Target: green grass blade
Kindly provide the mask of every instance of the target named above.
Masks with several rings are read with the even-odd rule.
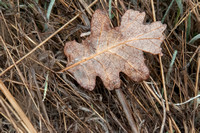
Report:
[[[183,7],[182,0],[176,0],[176,2],[179,8],[181,15],[183,14]]]
[[[190,12],[188,17],[187,24],[186,37],[186,41],[187,43],[189,38],[191,27],[191,12]]]
[[[47,17],[46,15],[47,19],[48,20],[49,20],[51,12],[52,9],[55,2],[55,0],[51,0],[51,2],[49,4],[47,11]]]
[[[176,25],[180,16],[180,8],[177,13],[177,15],[174,22],[174,25]]]
[[[111,10],[112,12],[112,7],[111,3],[112,5],[112,0],[109,0],[109,18],[112,19]]]
[[[38,0],[36,0],[35,1],[38,5]]]
[[[195,36],[189,41],[189,44],[191,44],[195,42],[196,40],[200,39],[200,34],[199,34]]]
[[[138,3],[137,0],[131,0],[131,1],[135,7],[136,6],[137,6]]]
[[[172,71],[172,68],[176,58],[177,52],[177,50],[175,50],[173,54],[173,56],[170,64],[169,67],[166,77],[166,82],[169,87],[170,85],[170,75]]]
[[[2,1],[0,1],[0,8],[1,6],[4,7],[6,9],[8,9],[8,7],[6,3]]]
[[[55,0],[51,0],[51,2],[49,4],[47,11],[47,16],[46,14],[47,21],[48,23],[52,9],[55,2]],[[45,32],[48,28],[48,27],[47,23],[45,23],[44,30]]]
[[[165,18],[167,15],[170,9],[173,4],[174,0],[172,0],[168,8],[163,17],[161,21],[163,23],[165,19]]]

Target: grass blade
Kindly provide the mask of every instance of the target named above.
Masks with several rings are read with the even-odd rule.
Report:
[[[183,7],[182,0],[176,0],[176,2],[179,8],[181,15],[183,14]]]
[[[52,9],[55,2],[55,0],[51,0],[51,2],[49,4],[47,11],[47,16],[46,14],[47,21],[48,23]],[[49,24],[45,23],[44,30],[45,32],[48,28],[48,25]]]
[[[186,38],[187,43],[189,38],[191,27],[191,12],[190,12],[188,17],[187,24]]]
[[[109,0],[109,18],[112,19],[111,10],[112,10],[112,6],[111,3],[112,5],[112,0]]]
[[[173,56],[170,64],[169,67],[166,77],[166,83],[169,87],[170,85],[170,80],[169,82],[170,78],[170,75],[172,71],[172,68],[176,58],[177,52],[177,50],[175,50],[173,54]]]
[[[55,0],[51,0],[51,2],[49,4],[47,11],[47,17],[46,15],[47,19],[48,20],[49,20],[50,14],[52,9],[55,2]]]
[[[163,23],[165,19],[165,18],[167,15],[170,9],[173,4],[174,0],[172,0],[168,8],[163,17],[161,21]]]
[[[189,44],[191,44],[195,42],[196,40],[200,39],[200,34],[199,34],[195,36],[189,41]]]

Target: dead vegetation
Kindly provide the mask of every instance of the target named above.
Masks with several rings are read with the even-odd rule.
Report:
[[[154,21],[162,21],[168,26],[164,33],[166,38],[162,46],[163,57],[155,56],[145,53],[146,63],[150,70],[150,78],[146,81],[139,83],[132,82],[129,77],[120,73],[121,81],[121,87],[132,110],[132,114],[141,133],[142,132],[200,132],[200,128],[199,83],[200,50],[199,40],[193,38],[200,33],[200,14],[199,16],[200,2],[193,0],[188,0],[184,1],[178,0],[171,1],[147,0],[143,1],[137,0],[113,0],[110,7],[109,0],[77,0],[73,1],[67,0],[58,0],[53,3],[53,8],[50,10],[51,1],[42,1],[33,0],[21,1],[4,0],[0,2],[0,91],[0,132],[107,132],[132,132],[115,92],[106,90],[102,82],[98,77],[94,91],[87,91],[80,87],[80,86],[68,72],[58,73],[60,70],[64,69],[67,63],[67,59],[64,55],[63,49],[65,42],[74,40],[80,42],[87,37],[80,37],[81,33],[90,32],[90,23],[91,17],[96,9],[102,9],[108,12],[112,11],[110,15],[113,27],[120,25],[121,17],[128,8],[147,13],[145,23],[150,23]]]

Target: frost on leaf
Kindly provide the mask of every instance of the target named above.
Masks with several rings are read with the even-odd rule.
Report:
[[[160,22],[154,22],[150,24],[144,25],[143,22],[146,13],[141,13],[137,11],[131,10],[127,10],[123,16],[122,15],[121,26],[113,28],[110,27],[110,21],[107,16],[106,12],[100,10],[96,10],[92,17],[91,28],[91,34],[87,39],[83,40],[81,44],[74,41],[67,42],[64,49],[64,52],[67,57],[68,61],[68,65],[65,70],[68,70],[75,78],[80,85],[86,89],[93,90],[95,86],[96,78],[98,76],[101,78],[106,88],[110,90],[120,87],[120,80],[119,73],[122,72],[128,76],[135,81],[141,81],[147,79],[149,75],[149,71],[147,67],[144,62],[143,51],[148,52],[152,54],[162,54],[160,46],[165,37],[162,34],[166,27],[166,25],[164,25]]]

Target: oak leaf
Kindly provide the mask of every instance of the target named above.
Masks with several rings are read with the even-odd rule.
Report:
[[[93,90],[95,86],[97,76],[101,78],[106,88],[110,90],[120,87],[120,80],[119,73],[122,72],[124,73],[135,81],[139,81],[147,79],[149,76],[149,71],[147,67],[144,62],[145,60],[143,55],[143,51],[148,52],[152,54],[162,54],[160,46],[165,37],[162,34],[166,27],[167,26],[159,22],[154,22],[150,24],[143,24],[145,13],[141,13],[137,11],[131,10],[127,10],[122,17],[121,24],[119,27],[111,28],[110,25],[110,21],[106,12],[100,10],[96,10],[92,17],[91,26],[91,35],[84,40],[80,43],[73,41],[67,42],[64,49],[64,52],[67,57],[68,61],[68,66],[63,70],[68,70],[75,78],[80,85],[86,89]]]

